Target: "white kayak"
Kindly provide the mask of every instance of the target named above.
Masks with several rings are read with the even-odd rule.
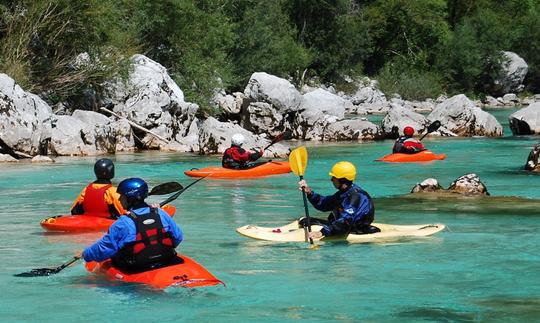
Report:
[[[335,237],[318,239],[318,241],[334,241],[338,240],[345,241],[352,243],[363,243],[389,241],[398,240],[402,238],[427,236],[432,235],[445,229],[445,224],[435,224],[405,225],[395,225],[379,223],[372,223],[373,226],[378,227],[381,231],[376,233],[364,234],[350,234],[345,237]],[[248,225],[237,228],[236,231],[242,235],[255,239],[268,241],[291,242],[305,242],[305,233],[303,228],[299,227],[298,221],[296,221],[281,227],[263,227]],[[322,227],[319,225],[311,225],[311,231],[319,231]]]

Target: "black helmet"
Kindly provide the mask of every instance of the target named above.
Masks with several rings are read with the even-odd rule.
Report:
[[[97,161],[94,166],[94,172],[97,178],[98,179],[102,179],[109,180],[113,178],[114,178],[114,166],[113,161],[107,158],[102,158]]]

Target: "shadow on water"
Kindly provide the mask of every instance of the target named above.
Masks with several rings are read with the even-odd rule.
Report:
[[[408,211],[417,213],[422,212],[431,212],[435,211],[440,212],[456,213],[463,212],[470,214],[483,215],[502,215],[511,214],[515,215],[536,216],[540,215],[537,210],[540,209],[540,200],[536,199],[529,199],[517,197],[491,196],[458,196],[446,194],[440,195],[436,193],[420,193],[394,197],[375,198],[374,201],[378,211],[395,213]]]
[[[505,321],[528,322],[538,321],[540,314],[540,297],[533,298],[509,296],[499,296],[501,297],[483,299],[476,302],[477,305],[489,308],[488,312],[482,315],[481,319],[485,321]]]
[[[160,297],[166,298],[173,294],[182,297],[190,298],[195,297],[202,297],[204,298],[214,296],[219,294],[219,291],[225,290],[226,287],[219,285],[214,286],[193,288],[177,287],[170,287],[163,289],[154,288],[144,284],[134,283],[128,283],[120,281],[114,281],[98,275],[89,275],[72,279],[71,284],[78,287],[83,288],[99,289],[108,294],[114,294],[130,300],[130,301],[135,300],[145,301],[147,297],[151,297],[153,301],[159,301]]]
[[[398,313],[397,316],[408,319],[414,319],[414,321],[423,321],[446,322],[478,322],[478,314],[474,313],[467,312],[463,312],[445,308],[433,307],[418,307],[403,311]]]

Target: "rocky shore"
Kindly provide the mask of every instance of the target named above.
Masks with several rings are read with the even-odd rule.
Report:
[[[418,102],[403,100],[397,95],[389,99],[377,88],[377,81],[366,79],[352,81],[356,89],[352,94],[340,93],[330,86],[303,85],[300,90],[287,80],[261,72],[253,73],[243,92],[227,93],[222,90],[216,90],[213,102],[219,113],[216,117],[201,116],[198,105],[185,101],[183,92],[160,64],[142,55],[136,55],[132,57],[133,68],[127,82],[112,80],[106,84],[105,93],[93,110],[75,110],[62,104],[52,107],[37,95],[25,91],[8,75],[0,73],[0,161],[11,161],[38,156],[67,156],[100,155],[145,149],[212,154],[222,153],[229,145],[232,134],[241,132],[247,138],[246,147],[264,147],[278,134],[288,130],[294,139],[317,141],[353,141],[376,140],[395,137],[397,130],[411,124],[420,136],[425,133],[429,124],[439,119],[443,126],[429,136],[479,136],[496,137],[504,135],[502,126],[484,107],[525,106],[508,117],[513,135],[540,134],[540,94],[520,99],[516,94],[508,93],[500,97],[487,97],[484,102],[474,101],[462,94]],[[509,76],[500,83],[506,89],[518,89],[525,76],[521,67],[508,72]],[[264,153],[266,157],[282,157],[287,155],[288,147],[276,143]],[[380,126],[362,117],[370,114],[385,115]],[[533,158],[530,166],[531,170],[537,169],[538,159]],[[37,157],[34,161],[47,161],[51,158]]]

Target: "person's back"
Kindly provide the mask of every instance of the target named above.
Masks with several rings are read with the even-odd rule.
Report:
[[[89,215],[107,218],[116,218],[121,214],[126,213],[119,201],[119,196],[115,188],[112,184],[111,179],[114,178],[114,164],[110,159],[104,158],[98,160],[94,166],[94,172],[96,176],[96,180],[85,187],[80,193],[72,205],[71,210],[71,215]]]
[[[244,136],[240,134],[234,134],[231,139],[231,147],[225,150],[222,160],[222,167],[232,169],[245,169],[250,168],[256,166],[250,163],[260,158],[264,154],[263,150],[257,152],[253,152],[247,151],[241,147],[245,140]]]
[[[114,266],[122,270],[135,271],[141,271],[165,265],[177,258],[175,249],[183,238],[182,230],[167,213],[160,208],[153,208],[144,201],[148,194],[148,185],[140,178],[130,178],[121,182],[118,187],[118,192],[121,196],[120,200],[125,208],[129,210],[128,214],[121,216],[109,229],[108,233],[93,245],[85,249],[82,255],[86,261],[101,261],[111,258]]]
[[[414,154],[425,150],[424,145],[418,140],[412,137],[415,131],[413,127],[408,126],[404,128],[404,135],[400,137],[395,141],[392,152],[397,153]]]

